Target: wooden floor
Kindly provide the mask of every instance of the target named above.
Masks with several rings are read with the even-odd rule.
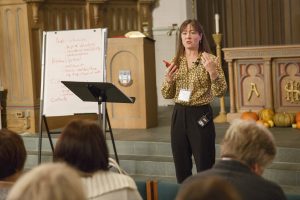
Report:
[[[113,133],[115,140],[134,141],[145,141],[166,142],[170,142],[170,124],[173,106],[169,106],[165,107],[159,107],[158,112],[158,126],[153,128],[145,129],[129,129],[131,130],[123,129],[113,129]],[[277,146],[281,147],[300,148],[300,129],[286,128],[273,127],[269,129],[273,134],[275,138]],[[216,138],[216,143],[219,144],[225,132],[229,125],[228,123],[218,123],[220,124],[215,124],[216,128],[217,137]]]

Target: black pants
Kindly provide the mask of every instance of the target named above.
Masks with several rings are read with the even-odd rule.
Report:
[[[213,121],[213,116],[212,109],[210,105],[197,106],[184,106],[179,104],[175,104],[175,105],[172,117],[171,132],[171,143],[176,172],[177,181],[180,183],[184,181],[188,177],[192,175],[192,154],[194,157],[195,163],[197,168],[197,172],[203,171],[212,167],[215,161],[215,129]],[[203,114],[207,114],[210,119],[209,123],[205,127],[201,127],[197,122]]]

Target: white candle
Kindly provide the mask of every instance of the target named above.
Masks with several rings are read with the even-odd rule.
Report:
[[[219,21],[220,17],[219,19],[219,14],[215,14],[215,23],[216,33],[219,33]]]

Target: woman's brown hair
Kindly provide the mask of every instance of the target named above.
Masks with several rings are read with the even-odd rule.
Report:
[[[0,132],[0,180],[2,180],[22,170],[23,170],[26,159],[26,151],[24,143],[21,137],[16,133],[12,131],[5,129],[1,129]]]
[[[57,142],[54,152],[54,161],[64,161],[74,167],[83,172],[90,173],[95,172],[99,170],[108,170],[108,150],[107,146],[102,129],[98,123],[92,121],[84,120],[75,120],[68,123],[63,130],[60,137]]]
[[[202,36],[201,40],[199,42],[199,47],[198,52],[204,52],[211,53],[211,52],[207,39],[205,35],[204,30],[201,24],[195,19],[187,19],[189,20],[185,20],[181,25],[179,30],[178,41],[178,45],[176,55],[174,59],[174,63],[177,65],[179,64],[179,60],[181,56],[184,56],[185,49],[182,43],[181,35],[182,33],[186,28],[189,24]]]

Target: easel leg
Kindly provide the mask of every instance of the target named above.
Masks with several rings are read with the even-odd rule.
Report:
[[[43,114],[43,118],[45,125],[45,126],[47,133],[48,138],[51,146],[52,152],[54,152],[54,147],[50,133],[46,118]]]
[[[41,117],[40,120],[40,129],[39,134],[38,149],[38,164],[41,164],[41,158],[42,144],[42,125],[43,121],[42,123],[43,119]]]
[[[108,124],[108,129],[110,130],[108,130],[110,133],[111,139],[113,146],[115,157],[116,160],[119,165],[119,161],[116,148],[115,143],[115,142],[111,126],[108,114],[107,109],[105,109],[107,122]],[[106,126],[105,128],[105,133],[106,131]]]

